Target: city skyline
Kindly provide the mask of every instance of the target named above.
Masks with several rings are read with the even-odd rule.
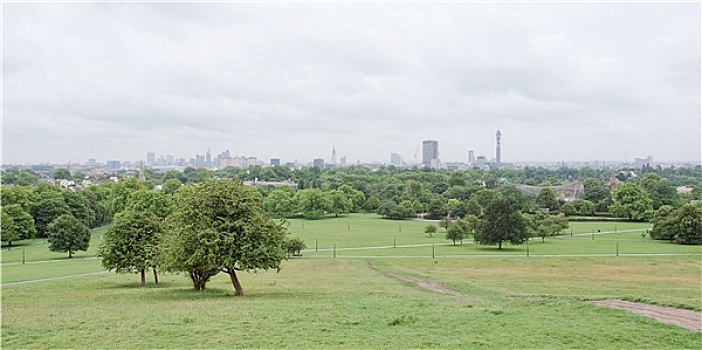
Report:
[[[411,163],[422,140],[439,140],[442,161],[466,161],[469,149],[477,156],[495,157],[495,129],[502,131],[501,162],[558,161],[624,161],[651,155],[659,161],[700,161],[700,3],[553,3],[351,4],[135,3],[85,4],[65,3],[3,3],[2,164],[24,164],[82,162],[90,159],[144,161],[146,152],[190,158],[197,154],[230,150],[233,154],[305,162],[329,157],[332,146],[347,162],[388,163],[391,152]]]

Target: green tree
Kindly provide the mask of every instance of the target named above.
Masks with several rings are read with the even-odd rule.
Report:
[[[533,237],[540,237],[544,242],[546,237],[558,235],[569,226],[567,220],[563,214],[553,216],[543,211],[539,211],[534,214],[526,216],[525,221],[529,235]]]
[[[675,216],[675,242],[683,244],[698,245],[702,244],[702,206],[690,204],[686,204],[678,210]]]
[[[102,266],[106,269],[113,269],[118,273],[140,273],[142,286],[146,283],[145,271],[149,268],[153,269],[154,279],[157,284],[158,282],[156,259],[159,242],[159,236],[162,230],[159,218],[152,213],[132,210],[126,210],[116,215],[112,224],[105,233],[99,251],[99,255],[102,259]]]
[[[545,187],[540,190],[536,198],[536,204],[541,207],[547,208],[551,211],[555,211],[559,209],[559,204],[554,192],[551,188]]]
[[[669,205],[664,205],[656,210],[651,221],[653,226],[649,234],[652,239],[657,240],[667,240],[671,242],[675,240],[675,231],[676,217],[675,208]]]
[[[427,233],[431,238],[437,231],[437,226],[435,225],[427,225],[425,228],[425,233]]]
[[[34,220],[31,215],[27,212],[18,204],[2,205],[2,241],[7,241],[9,246],[11,246],[13,241],[34,238],[36,231],[34,224]]]
[[[400,220],[414,217],[415,213],[413,205],[409,200],[404,200],[401,202],[392,209],[390,216],[395,219]]]
[[[610,208],[611,213],[618,217],[623,217],[629,220],[642,221],[650,219],[653,215],[653,210],[652,201],[644,190],[636,184],[628,183],[621,183],[613,194],[614,203]]]
[[[31,170],[27,169],[22,169],[19,173],[17,178],[14,183],[16,185],[23,186],[27,186],[36,185],[38,181],[38,177],[36,173]]]
[[[305,242],[301,239],[297,237],[294,238],[290,239],[288,239],[285,243],[285,247],[288,254],[288,256],[302,256],[302,252],[306,247],[306,246]]]
[[[273,216],[280,217],[286,217],[295,214],[297,207],[294,198],[294,193],[292,189],[284,189],[276,189],[270,192],[263,202],[266,212]]]
[[[528,234],[525,222],[516,204],[506,199],[499,198],[489,204],[480,219],[481,224],[475,235],[475,240],[482,244],[498,244],[498,249],[502,249],[502,242],[509,242],[516,245],[521,244],[528,239]]]
[[[70,173],[69,169],[65,168],[59,168],[54,171],[53,176],[54,179],[64,179],[69,180],[67,179],[72,179],[71,173]]]
[[[674,205],[677,194],[675,188],[667,184],[667,180],[661,178],[658,174],[652,173],[645,174],[640,183],[641,188],[648,194],[652,201],[653,209],[656,210],[664,205]]]
[[[182,183],[178,178],[172,178],[165,180],[162,185],[161,188],[163,192],[170,195],[174,194],[177,190],[181,188],[183,184]]]
[[[68,207],[70,212],[74,217],[78,219],[85,225],[89,227],[95,220],[95,213],[91,210],[89,201],[87,199],[81,192],[76,192],[69,190],[63,190],[62,193],[64,201]]]
[[[325,193],[327,206],[326,211],[331,214],[334,214],[336,218],[340,214],[345,214],[350,212],[352,205],[352,203],[345,193],[339,190],[332,190]]]
[[[125,205],[124,210],[130,210],[138,212],[145,212],[153,214],[160,220],[165,220],[167,216],[171,214],[173,210],[173,201],[172,197],[160,191],[151,190],[142,188],[129,194]]]
[[[593,178],[587,178],[583,181],[584,195],[583,199],[591,201],[593,203],[599,203],[608,199],[611,198],[611,193],[606,189],[604,187],[600,180]],[[605,209],[599,211],[606,211],[605,207],[600,209]]]
[[[85,225],[81,221],[69,214],[65,214],[58,217],[48,225],[48,236],[47,240],[49,244],[49,250],[53,252],[67,252],[70,259],[75,251],[85,251],[89,248],[90,238],[90,229]]]
[[[38,237],[47,237],[49,224],[57,218],[65,214],[70,214],[70,209],[66,204],[61,193],[42,193],[41,198],[35,207],[34,206],[32,215],[35,221],[36,233]]]
[[[285,243],[286,230],[282,225],[270,220],[256,200],[253,192],[240,184],[229,181],[217,181],[196,186],[177,206],[177,210],[169,218],[169,233],[164,235],[160,249],[162,265],[167,271],[188,273],[196,290],[204,290],[208,280],[221,271],[229,275],[238,296],[245,295],[235,271],[265,269],[280,269],[282,261],[286,258]]]
[[[452,221],[449,218],[445,217],[441,219],[440,219],[438,223],[438,226],[444,228],[448,232],[449,227],[452,225]]]
[[[458,220],[448,227],[446,234],[446,239],[453,241],[453,245],[456,245],[456,241],[461,241],[467,237],[470,233],[471,227],[469,223],[465,220]]]
[[[324,193],[319,189],[313,188],[311,189],[301,190],[296,193],[294,197],[295,201],[299,205],[299,210],[305,218],[316,219],[324,215],[325,209],[329,207],[328,200]]]

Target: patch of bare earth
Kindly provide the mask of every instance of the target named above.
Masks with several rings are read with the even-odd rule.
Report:
[[[619,300],[603,300],[592,302],[597,305],[618,309],[653,318],[663,323],[675,325],[694,331],[702,332],[702,312],[697,311],[672,308],[632,302]]]
[[[416,278],[389,273],[385,273],[389,276],[408,282],[414,283],[423,288],[431,291],[440,293],[445,294],[449,294],[455,296],[463,296],[462,294],[439,283],[433,282],[429,282],[421,280]]]

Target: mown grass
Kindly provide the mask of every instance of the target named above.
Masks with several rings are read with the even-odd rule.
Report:
[[[694,290],[699,291],[699,266],[693,258],[655,257],[651,258],[521,259],[414,259],[357,260],[353,259],[300,259],[287,261],[280,273],[269,271],[241,275],[248,297],[236,298],[225,275],[216,276],[204,293],[193,292],[185,276],[164,276],[162,284],[140,289],[137,275],[101,275],[51,282],[19,285],[3,288],[2,348],[371,348],[700,348],[700,334],[621,311],[603,308],[581,302],[586,299],[631,297],[694,304]],[[369,265],[385,271],[416,276],[444,283],[466,295],[459,297],[436,293],[380,273]]]
[[[25,261],[26,262],[53,260],[68,260],[68,253],[59,253],[48,251],[48,244],[45,238],[41,239],[35,239],[13,242],[13,246],[9,248],[3,245],[0,255],[2,263],[13,263]],[[88,258],[92,258],[96,257],[100,243],[100,236],[106,231],[106,227],[91,230],[91,238],[88,250],[75,252],[73,255],[73,259]]]
[[[291,221],[291,235],[304,238],[309,246],[302,259],[287,260],[279,274],[269,270],[240,275],[247,297],[236,298],[226,274],[213,278],[205,292],[194,292],[187,277],[180,275],[161,276],[162,283],[141,288],[138,275],[101,274],[44,282],[2,286],[2,348],[698,348],[702,347],[699,333],[660,323],[652,319],[588,304],[585,300],[622,299],[700,310],[701,265],[700,248],[643,240],[637,232],[595,235],[594,242],[589,235],[530,241],[528,258],[525,246],[505,246],[502,252],[490,245],[434,246],[436,258],[431,259],[431,244],[447,244],[442,232],[430,238],[423,231],[428,222],[382,220],[373,215],[353,215],[341,218],[312,221]],[[100,271],[99,260],[66,260],[61,253],[60,261],[20,264],[3,253],[2,283]],[[463,298],[437,293],[391,277],[382,272],[401,274],[444,284],[464,294]],[[326,248],[387,246],[381,249],[337,250],[337,259],[331,258],[332,250],[314,252],[314,240],[323,241]],[[696,254],[689,256],[624,256],[631,252]],[[430,244],[422,247],[392,248],[393,244]],[[47,245],[30,246],[41,257]],[[619,245],[621,256],[615,255],[615,245]],[[352,258],[352,256],[374,256],[378,258]]]

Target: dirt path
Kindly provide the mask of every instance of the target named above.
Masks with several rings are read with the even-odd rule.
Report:
[[[702,312],[697,311],[671,308],[619,300],[603,300],[592,302],[597,305],[628,311],[637,314],[653,318],[663,323],[675,325],[694,331],[702,332]]]
[[[445,286],[439,283],[435,282],[428,282],[417,278],[395,274],[386,272],[379,269],[374,266],[369,262],[368,264],[370,268],[387,276],[402,280],[403,281],[414,283],[420,287],[434,292],[456,296],[463,297],[461,296],[465,296],[459,292]]]

